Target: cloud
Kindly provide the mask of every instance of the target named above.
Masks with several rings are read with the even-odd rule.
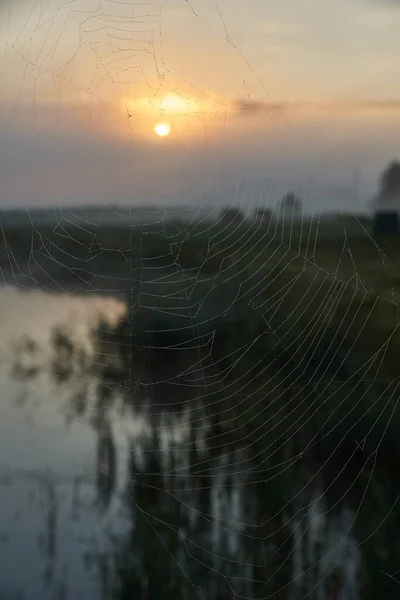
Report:
[[[297,111],[301,110],[310,111],[314,110],[326,112],[337,111],[396,111],[400,110],[400,99],[362,100],[347,100],[316,102],[287,102],[283,101],[274,103],[268,102],[257,101],[250,98],[236,98],[231,103],[232,109],[238,113],[247,114],[256,114],[274,111],[282,112],[285,111]]]
[[[233,110],[244,113],[249,114],[259,113],[274,110],[282,111],[286,108],[286,104],[282,103],[264,102],[254,100],[250,98],[236,98],[232,103]]]

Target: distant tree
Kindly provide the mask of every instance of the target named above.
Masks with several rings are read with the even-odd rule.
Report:
[[[233,224],[237,224],[243,221],[244,220],[244,216],[241,210],[237,208],[234,207],[231,207],[223,209],[220,215],[220,220],[226,223]]]
[[[374,211],[383,211],[381,210],[398,212],[400,207],[400,162],[396,161],[392,161],[382,173],[380,177],[380,184],[378,192],[371,200],[371,205]]]
[[[291,218],[301,213],[302,206],[302,202],[293,192],[289,192],[282,197],[280,204],[280,215],[285,218]]]
[[[392,161],[382,174],[380,179],[381,187],[381,194],[396,192],[400,192],[400,163],[396,161]]]
[[[272,215],[272,211],[268,209],[264,208],[260,209],[255,210],[255,217],[256,221],[264,223],[268,223],[271,219]]]

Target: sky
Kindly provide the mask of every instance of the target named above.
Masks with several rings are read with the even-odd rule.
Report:
[[[380,173],[390,160],[400,157],[400,79],[398,75],[400,3],[393,0],[338,0],[330,4],[314,0],[166,0],[162,2],[121,0],[0,0],[0,206],[42,206],[91,204],[194,203],[207,205],[222,201],[243,205],[269,204],[288,189],[295,189],[313,210],[362,210],[376,190]],[[153,130],[157,123],[167,124],[171,134],[159,138]]]

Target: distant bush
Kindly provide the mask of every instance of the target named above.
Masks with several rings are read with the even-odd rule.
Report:
[[[224,223],[228,224],[234,224],[236,225],[244,221],[244,215],[240,209],[232,207],[226,208],[221,212],[219,220]]]
[[[256,221],[260,222],[264,224],[268,224],[271,221],[272,217],[272,211],[264,208],[265,209],[257,209],[254,214]]]

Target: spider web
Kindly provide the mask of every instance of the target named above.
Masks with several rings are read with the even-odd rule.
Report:
[[[113,293],[126,302],[126,312],[116,325],[101,324],[90,358],[93,369],[87,374],[82,367],[82,358],[62,331],[58,338],[60,380],[84,390],[89,378],[97,377],[99,402],[88,407],[99,433],[99,482],[109,503],[113,492],[115,451],[109,417],[118,394],[131,409],[130,420],[146,417],[147,431],[139,438],[129,431],[129,461],[125,474],[133,526],[118,560],[125,560],[129,594],[205,598],[360,598],[369,584],[364,563],[383,576],[384,598],[397,594],[397,566],[386,550],[397,527],[398,486],[390,464],[396,438],[398,377],[395,364],[397,326],[396,267],[395,248],[381,248],[357,215],[344,215],[329,224],[312,211],[299,213],[278,203],[284,189],[275,190],[270,183],[249,178],[239,181],[233,198],[220,191],[218,202],[211,202],[213,186],[220,187],[215,174],[187,193],[183,205],[177,209],[105,206],[83,216],[78,209],[57,209],[47,225],[28,208],[23,226],[30,250],[21,252],[4,216],[1,270],[4,282],[24,289],[77,294]],[[8,30],[4,66],[12,48],[25,68],[12,110],[13,123],[25,122],[19,108],[28,97],[32,108],[28,119],[41,132],[39,109],[40,81],[50,77],[61,104],[54,126],[68,129],[62,98],[86,94],[89,112],[72,121],[95,134],[108,119],[106,100],[113,86],[129,88],[144,81],[149,97],[157,101],[166,87],[187,100],[174,83],[164,56],[162,16],[169,4],[99,0],[98,4],[71,1],[25,4],[26,21],[14,39]],[[214,113],[193,109],[170,119],[179,139],[179,120],[208,143]],[[142,135],[146,105],[125,103],[117,132]],[[235,44],[218,3],[214,3],[214,14],[222,28],[225,44],[255,78],[255,72]],[[73,53],[62,47],[64,32],[73,27],[77,41]],[[175,5],[198,19],[202,7],[194,1]],[[268,105],[266,119],[282,119],[263,86]],[[229,205],[244,212],[244,220],[220,216]],[[78,67],[86,51],[90,57],[90,77]],[[224,122],[229,109],[217,102],[216,113]],[[376,291],[376,273],[383,282]]]

